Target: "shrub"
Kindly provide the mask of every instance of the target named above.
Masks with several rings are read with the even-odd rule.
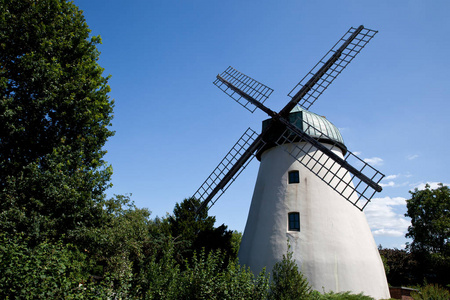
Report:
[[[307,280],[299,270],[297,264],[292,258],[293,254],[290,250],[290,246],[288,243],[288,251],[286,255],[283,255],[283,261],[276,263],[273,269],[273,281],[271,285],[271,299],[281,300],[286,299],[286,300],[297,299],[304,299],[310,296],[311,292],[311,288]]]
[[[322,294],[316,291],[313,291],[310,296],[309,299],[314,300],[373,300],[373,298],[369,296],[363,295],[362,293],[358,294],[352,294],[349,292],[340,292],[338,293],[330,292]]]
[[[9,298],[14,299],[18,298],[23,299],[48,299],[65,298],[75,293],[79,286],[85,279],[82,272],[84,256],[69,245],[64,245],[61,243],[53,243],[43,242],[32,248],[28,246],[25,239],[20,235],[14,235],[2,234],[0,237],[0,269],[2,273],[0,277],[0,298],[5,299]]]
[[[416,300],[430,300],[428,299],[437,300],[446,300],[450,299],[450,292],[444,288],[441,287],[437,285],[431,284],[421,287],[419,293],[412,293],[411,296]]]

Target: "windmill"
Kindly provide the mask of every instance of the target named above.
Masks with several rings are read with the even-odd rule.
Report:
[[[314,289],[321,290],[362,292],[376,298],[389,298],[389,294],[384,269],[369,227],[362,211],[376,192],[383,190],[379,184],[384,175],[351,152],[346,147],[338,129],[326,119],[309,111],[310,107],[342,71],[378,32],[361,26],[357,28],[352,27],[292,90],[288,95],[291,99],[280,112],[276,112],[263,105],[274,90],[229,66],[213,83],[237,102],[253,113],[258,108],[267,113],[270,119],[263,121],[262,132],[258,134],[249,128],[241,137],[193,196],[201,202],[197,210],[209,209],[236,179],[255,155],[261,161],[248,218],[239,253],[240,263],[248,266],[256,273],[266,266],[269,271],[287,250],[287,239],[290,243],[294,258]]]

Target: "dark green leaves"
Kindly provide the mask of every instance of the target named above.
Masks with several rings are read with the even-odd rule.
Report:
[[[4,217],[0,221],[0,229],[7,232],[22,231],[39,239],[56,237],[80,226],[92,226],[101,222],[101,208],[104,201],[104,192],[108,185],[112,171],[102,159],[105,152],[102,147],[113,133],[108,128],[112,118],[113,101],[107,95],[110,89],[107,83],[108,77],[103,77],[103,70],[98,64],[99,52],[95,46],[102,41],[97,37],[89,38],[90,32],[81,11],[72,3],[61,0],[4,0],[0,5],[0,123],[0,207]]]

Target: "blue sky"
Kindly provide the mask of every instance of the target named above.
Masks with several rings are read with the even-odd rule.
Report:
[[[325,116],[340,129],[347,147],[364,159],[371,161],[387,177],[382,182],[384,188],[368,206],[365,212],[377,243],[387,247],[403,247],[409,219],[404,217],[409,190],[427,183],[450,183],[449,159],[450,65],[450,2],[445,0],[425,1],[234,1],[162,1],[74,0],[75,4],[82,9],[93,34],[102,36],[100,65],[105,69],[105,75],[111,74],[111,97],[115,99],[115,115],[112,128],[117,134],[108,141],[106,160],[114,167],[113,188],[109,190],[109,195],[130,193],[137,206],[148,208],[154,217],[172,212],[174,205],[193,194],[245,130],[250,127],[258,132],[266,116],[260,111],[251,114],[211,84],[215,77],[230,65],[274,89],[274,93],[265,104],[278,112],[288,101],[287,93],[315,64],[351,26],[363,26],[380,31],[376,36],[312,107],[311,111]],[[256,158],[209,212],[217,218],[217,225],[224,223],[234,230],[243,232],[259,165]]]

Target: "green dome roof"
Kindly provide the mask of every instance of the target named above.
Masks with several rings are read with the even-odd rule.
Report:
[[[337,127],[324,117],[316,114],[304,109],[297,105],[289,114],[289,122],[293,124],[298,128],[312,137],[319,139],[320,142],[326,143],[328,142],[337,146],[341,149],[344,155],[347,151],[341,134]],[[270,134],[268,137],[268,143],[262,152],[269,148],[275,146],[270,140],[279,136]],[[267,119],[262,123],[263,131],[272,121],[272,119]],[[321,135],[322,132],[326,136]],[[310,127],[306,124],[312,125]]]
[[[333,141],[337,142],[345,147],[344,141],[340,132],[337,127],[328,120],[323,116],[320,116],[312,112],[303,109],[299,106],[296,106],[290,113],[289,117],[289,121],[295,125],[300,129],[309,135],[316,138],[320,138],[320,133],[303,123],[302,121],[304,121],[320,131],[322,133],[326,135]]]

